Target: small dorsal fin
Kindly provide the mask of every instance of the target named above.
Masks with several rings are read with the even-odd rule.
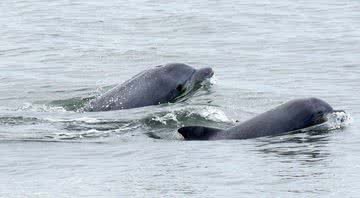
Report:
[[[223,131],[220,129],[212,128],[208,127],[196,126],[188,126],[178,129],[178,131],[182,136],[183,136],[185,140],[209,140],[211,136],[215,135],[218,132]]]

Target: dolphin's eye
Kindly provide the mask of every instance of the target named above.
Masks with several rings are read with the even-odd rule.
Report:
[[[317,115],[322,116],[320,115],[324,115],[325,114],[321,111],[319,111],[318,110]]]
[[[182,86],[181,84],[177,86],[176,90],[180,92],[183,90],[183,84]]]
[[[327,118],[323,116],[325,115],[323,111],[319,111],[315,113],[314,118],[314,124],[319,124],[324,122],[328,119]]]

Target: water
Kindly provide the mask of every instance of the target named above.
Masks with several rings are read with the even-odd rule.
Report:
[[[50,1],[2,0],[0,7],[0,197],[240,197],[357,197],[360,189],[360,180],[357,176],[360,167],[358,122],[360,114],[359,92],[360,82],[360,2],[354,0],[340,1],[288,1],[174,1],[136,0],[129,2],[84,0],[78,1],[59,0]],[[316,131],[246,140],[191,142],[182,141],[176,131],[178,127],[196,124],[227,128],[292,99],[304,97],[320,97],[337,109],[345,110],[352,122],[334,130]],[[215,84],[203,88],[190,99],[180,103],[109,112],[83,113],[78,111],[88,100],[150,67],[170,62],[182,62],[198,67],[212,66],[215,72]]]

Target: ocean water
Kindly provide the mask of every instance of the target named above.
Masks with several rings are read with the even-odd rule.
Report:
[[[1,0],[0,6],[0,197],[238,197],[357,197],[360,191],[359,171],[360,167],[360,137],[358,120],[360,116],[360,2],[356,0],[337,1],[333,0],[223,1],[174,1],[152,0],[119,1],[71,0]],[[211,67],[216,71],[211,85],[201,88],[194,96],[183,102],[120,111],[102,112],[83,112],[79,111],[89,100],[146,69],[169,62],[182,62],[197,67]],[[345,122],[332,121],[332,130],[317,131],[245,140],[201,141],[183,141],[176,131],[179,127],[193,124],[227,128],[292,99],[307,97],[317,97],[346,112]]]

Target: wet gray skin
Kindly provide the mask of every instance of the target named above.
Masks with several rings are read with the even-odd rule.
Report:
[[[86,111],[105,111],[127,109],[155,105],[163,103],[173,102],[178,97],[183,96],[200,88],[202,82],[212,77],[214,73],[211,68],[204,68],[197,70],[188,65],[180,63],[171,63],[163,66],[159,66],[142,72],[122,84],[117,86],[100,96],[91,101],[84,109]]]
[[[232,139],[244,139],[260,137],[273,135],[277,135],[305,128],[323,123],[327,120],[326,115],[334,111],[330,105],[324,101],[316,98],[309,98],[305,99],[298,99],[290,101],[275,108],[259,115],[253,118],[227,130],[198,126],[189,126],[180,128],[178,131],[186,140],[209,140]]]

